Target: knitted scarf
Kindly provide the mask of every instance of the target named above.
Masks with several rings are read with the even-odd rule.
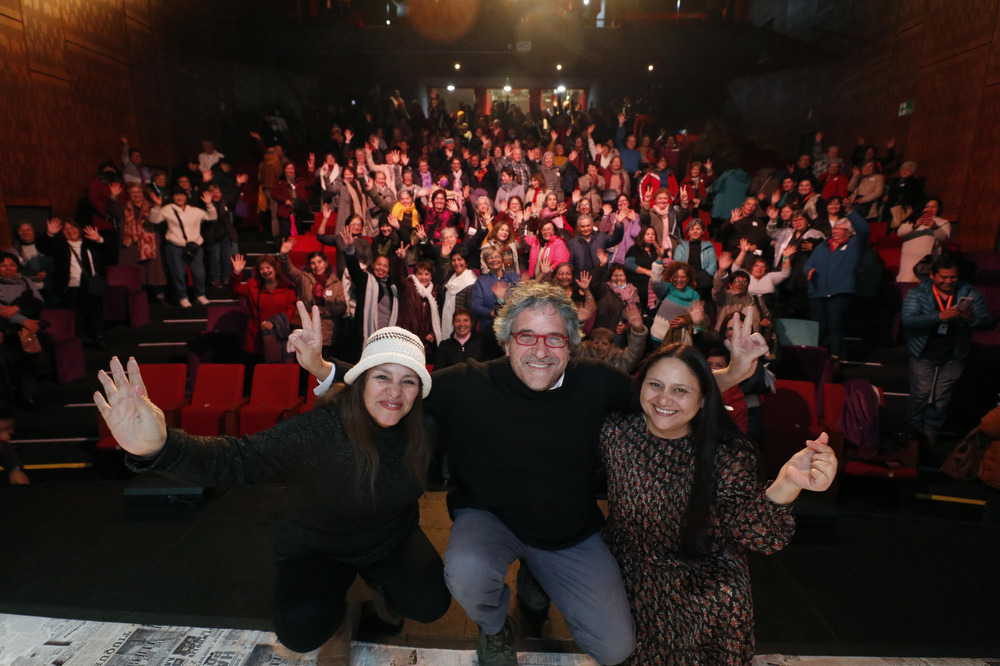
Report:
[[[476,277],[472,270],[467,269],[460,274],[453,274],[445,284],[445,297],[441,319],[441,333],[444,339],[450,337],[453,331],[452,322],[455,309],[455,301],[458,294],[476,282]]]
[[[367,281],[363,317],[363,339],[367,340],[370,335],[379,329],[378,320],[379,292],[379,280],[373,275],[369,274]],[[386,284],[391,293],[391,311],[388,326],[395,326],[398,319],[398,295],[396,285]]]
[[[157,233],[144,230],[144,224],[148,219],[150,212],[150,206],[148,202],[144,201],[140,209],[139,218],[135,214],[135,206],[130,202],[125,205],[125,216],[122,231],[122,245],[129,248],[133,242],[139,242],[139,261],[157,258]]]
[[[433,284],[424,287],[419,281],[416,276],[411,274],[408,277],[418,294],[428,302],[430,311],[432,328],[436,342],[440,343],[442,339],[442,335],[441,320],[436,299],[433,294]]]

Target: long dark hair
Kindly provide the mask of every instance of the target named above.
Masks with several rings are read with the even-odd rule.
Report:
[[[717,453],[724,446],[752,447],[744,438],[725,408],[721,393],[704,356],[693,346],[676,343],[662,347],[643,361],[634,379],[632,395],[632,410],[641,414],[640,394],[646,376],[652,366],[663,359],[672,358],[682,361],[696,377],[704,404],[691,421],[691,432],[695,457],[692,486],[681,532],[681,551],[683,555],[696,558],[708,554],[711,544],[712,508],[714,504],[718,474],[715,464]]]
[[[352,445],[357,463],[357,488],[367,486],[369,491],[374,491],[374,485],[379,466],[380,456],[376,443],[376,429],[380,427],[372,417],[364,403],[364,390],[370,370],[363,373],[350,385],[345,385],[337,392],[332,391],[317,399],[317,408],[327,406],[339,411],[342,424]],[[422,386],[409,412],[402,418],[401,425],[405,429],[407,442],[406,459],[412,475],[422,489],[425,485],[428,466],[432,457],[431,442],[424,426]]]

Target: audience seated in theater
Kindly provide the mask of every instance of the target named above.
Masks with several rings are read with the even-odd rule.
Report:
[[[281,246],[278,258],[283,272],[295,286],[297,299],[305,304],[306,308],[311,312],[314,305],[319,308],[323,341],[323,353],[329,357],[338,335],[342,332],[347,306],[343,285],[337,274],[329,264],[327,256],[323,251],[313,251],[306,257],[306,266],[308,270],[301,270],[292,264],[289,258],[289,253],[295,244],[296,238],[288,238]]]
[[[36,241],[36,231],[32,222],[24,221],[17,225],[10,251],[17,259],[19,266],[19,272],[33,282],[44,298],[48,301],[50,289],[53,264],[52,258],[42,253],[38,248]]]
[[[278,261],[272,254],[259,256],[251,278],[244,282],[242,276],[247,261],[238,253],[231,260],[230,286],[236,294],[246,299],[250,309],[242,349],[253,360],[263,359],[264,349],[263,335],[272,335],[280,341],[283,348],[297,315],[295,307],[296,292],[281,271]]]
[[[711,328],[711,323],[705,312],[704,304],[699,294],[694,288],[691,281],[693,270],[689,264],[677,260],[665,266],[661,259],[653,264],[651,286],[654,292],[661,300],[649,332],[655,348],[663,344],[679,342],[689,345]]]
[[[36,338],[41,329],[40,316],[43,305],[42,297],[34,282],[19,273],[19,266],[15,256],[6,252],[0,252],[0,352],[2,359],[0,382],[6,401],[14,399],[21,405],[30,409],[38,409],[35,399],[37,385],[37,365],[40,355],[39,350],[25,349],[21,337]]]
[[[47,221],[46,235],[38,237],[39,248],[53,259],[52,287],[54,296],[59,300],[60,307],[75,310],[77,322],[76,330],[86,342],[107,350],[104,338],[103,297],[108,257],[116,248],[93,227],[87,226],[81,231],[79,224],[73,220],[61,221],[57,217]]]

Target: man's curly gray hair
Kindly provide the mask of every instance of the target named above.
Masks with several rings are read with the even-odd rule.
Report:
[[[505,345],[512,340],[514,322],[519,314],[527,310],[551,307],[558,313],[565,323],[566,331],[571,349],[576,350],[581,344],[580,323],[577,314],[576,306],[562,288],[556,285],[532,280],[528,280],[514,285],[508,290],[505,304],[499,311],[494,321],[494,329],[498,342]]]

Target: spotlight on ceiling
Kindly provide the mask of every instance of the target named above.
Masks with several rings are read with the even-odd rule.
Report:
[[[455,90],[455,86],[451,84],[450,83],[447,87],[447,89],[449,92],[453,92]]]
[[[654,66],[655,65],[651,64],[649,65],[648,66],[648,71],[652,71],[654,70]]]
[[[557,64],[556,67],[557,70],[560,71],[562,70],[562,66],[561,64]]]
[[[511,92],[512,88],[509,84],[508,84],[504,86],[503,90],[508,93]]]
[[[455,70],[460,70],[461,68],[461,64],[457,62],[454,65]]]
[[[556,92],[559,93],[565,93],[567,88],[563,85],[561,85],[557,87]]]

